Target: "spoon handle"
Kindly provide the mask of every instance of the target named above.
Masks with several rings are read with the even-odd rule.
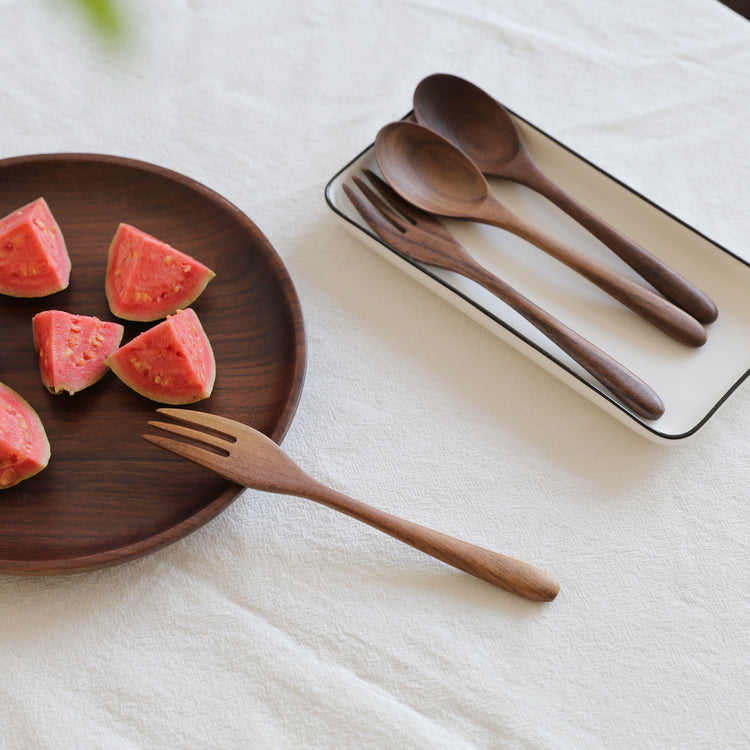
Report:
[[[455,538],[412,522],[397,517],[349,497],[308,477],[304,488],[293,493],[315,501],[365,523],[427,554],[469,574],[533,601],[552,601],[559,591],[559,583],[547,573],[531,565]]]
[[[616,360],[537,305],[479,264],[463,264],[462,273],[497,296],[520,314],[577,362],[598,381],[607,388],[632,411],[642,417],[650,420],[657,419],[664,413],[665,408],[661,399],[652,388]]]
[[[547,198],[590,232],[641,276],[646,281],[680,307],[702,323],[710,323],[717,319],[718,310],[714,302],[701,290],[658,258],[620,232],[580,203],[537,169],[525,170],[524,181],[526,185]]]
[[[543,233],[511,213],[489,193],[480,210],[472,218],[510,231],[533,244],[578,273],[680,343],[694,347],[702,346],[706,340],[706,330],[696,319],[663,297],[579,252],[550,236]]]

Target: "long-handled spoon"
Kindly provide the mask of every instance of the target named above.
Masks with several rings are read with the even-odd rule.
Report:
[[[587,229],[655,288],[702,323],[712,323],[718,316],[717,306],[707,295],[666,264],[593,213],[550,180],[539,168],[529,153],[520,131],[507,110],[486,92],[464,79],[448,74],[434,74],[421,81],[413,94],[414,111],[417,121],[442,135],[463,150],[485,175],[500,177],[524,184],[547,198]]]
[[[413,122],[399,121],[383,126],[375,139],[375,155],[379,168],[388,183],[404,198],[425,211],[447,217],[473,220],[505,229],[525,239],[579,273],[648,321],[681,343],[695,347],[703,345],[707,339],[705,329],[696,319],[661,296],[541,232],[516,216],[495,198],[485,178],[476,166],[457,146],[428,128]]]

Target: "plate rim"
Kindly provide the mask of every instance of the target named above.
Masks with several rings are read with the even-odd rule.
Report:
[[[279,284],[291,318],[294,344],[293,372],[286,401],[275,426],[268,436],[280,445],[290,428],[302,395],[307,365],[307,345],[304,321],[300,299],[286,265],[265,234],[245,212],[218,192],[193,178],[164,166],[132,157],[104,153],[75,151],[71,152],[46,152],[0,158],[0,170],[18,165],[57,161],[110,164],[117,167],[126,167],[144,171],[180,184],[218,205],[231,215],[260,246]],[[206,524],[226,509],[247,488],[231,483],[227,489],[192,515],[162,531],[131,543],[89,555],[51,559],[0,559],[0,574],[41,576],[86,572],[130,562],[152,553],[182,539]]]

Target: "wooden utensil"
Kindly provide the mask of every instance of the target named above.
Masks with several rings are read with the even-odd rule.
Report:
[[[375,156],[381,172],[387,181],[402,197],[425,211],[443,216],[476,221],[505,229],[528,241],[579,273],[671,337],[687,346],[698,347],[706,342],[706,330],[696,319],[661,296],[582,254],[536,229],[513,214],[494,197],[484,176],[468,157],[457,147],[437,133],[417,123],[406,121],[389,123],[379,131],[375,143]]]
[[[421,81],[413,94],[414,110],[417,121],[437,132],[463,150],[484,174],[507,179],[523,184],[543,195],[592,233],[655,288],[702,323],[712,323],[719,314],[715,303],[703,292],[669,266],[596,215],[545,176],[531,157],[518,127],[504,107],[482,89],[459,77],[446,74],[434,74]]]
[[[0,217],[42,194],[46,198],[66,240],[74,270],[69,288],[51,297],[21,299],[0,295],[0,380],[19,392],[39,413],[52,446],[52,457],[46,469],[32,479],[0,492],[0,574],[64,574],[118,564],[146,555],[187,535],[222,512],[243,489],[188,463],[169,461],[138,437],[155,406],[110,375],[73,397],[52,396],[41,384],[31,330],[32,315],[51,307],[112,319],[104,292],[107,249],[119,222],[125,220],[203,261],[216,272],[216,277],[194,306],[211,340],[222,375],[204,409],[233,415],[281,442],[292,421],[303,387],[306,358],[305,329],[300,303],[292,280],[277,252],[253,221],[221,195],[190,178],[155,165],[121,157],[96,154],[44,154],[0,159]],[[149,324],[125,322],[127,341]]]
[[[250,427],[226,418],[191,410],[168,408],[160,408],[158,413],[176,420],[179,424],[150,420],[150,426],[192,441],[188,443],[158,435],[142,435],[146,440],[207,468],[232,482],[262,491],[294,495],[312,500],[359,520],[425,553],[474,576],[534,601],[552,601],[559,591],[559,584],[548,574],[530,565],[456,539],[368,506],[320,483],[309,476],[290,459],[274,441]]]
[[[380,197],[357,177],[352,178],[367,199],[363,199],[346,184],[343,189],[356,209],[374,231],[398,252],[413,260],[460,274],[476,282],[494,294],[515,310],[562,349],[636,414],[650,420],[657,419],[664,413],[665,407],[660,397],[643,381],[613,358],[544,310],[474,260],[444,225],[433,216],[415,207],[404,200],[371,170],[364,170],[369,180],[380,191]]]

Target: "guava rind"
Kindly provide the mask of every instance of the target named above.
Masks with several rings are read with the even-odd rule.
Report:
[[[39,198],[0,220],[0,294],[26,298],[47,296],[65,289],[69,283],[71,263],[62,233],[44,198]]]
[[[37,474],[47,466],[51,454],[50,445],[43,425],[37,413],[23,397],[7,385],[0,383],[0,489],[6,489]]]
[[[120,223],[109,247],[105,284],[105,292],[111,312],[117,317],[131,321],[150,322],[164,318],[179,310],[188,308],[202,293],[215,274],[212,270],[191,256],[128,224]]]
[[[58,310],[45,310],[35,315],[32,320],[34,342],[39,358],[39,367],[42,383],[51,393],[58,394],[65,391],[72,395],[92,385],[102,378],[110,370],[104,363],[105,358],[117,350],[123,337],[124,327],[118,323],[103,321],[93,316],[77,315]]]
[[[124,383],[142,396],[160,403],[176,405],[191,403],[207,398],[211,395],[216,375],[215,357],[209,340],[193,308],[179,311],[148,329],[121,347],[104,361]]]

